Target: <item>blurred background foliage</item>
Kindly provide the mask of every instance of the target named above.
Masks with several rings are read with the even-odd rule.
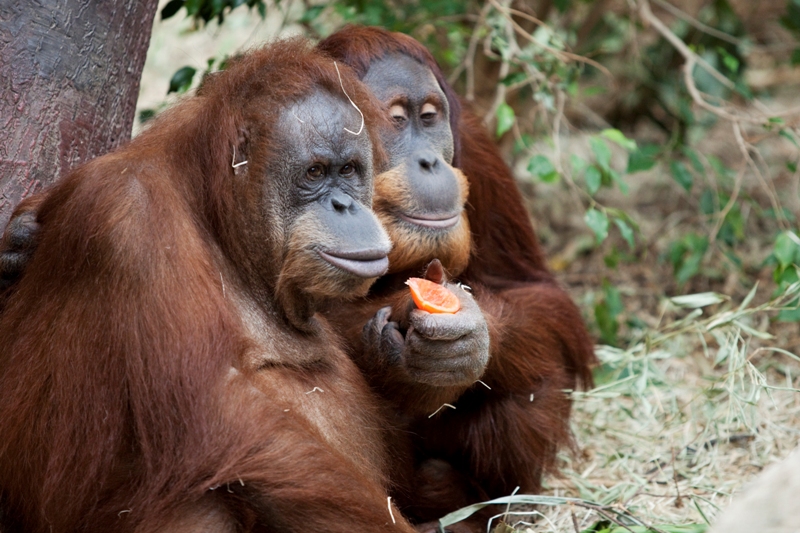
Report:
[[[161,4],[160,18],[187,17],[195,30],[224,23],[233,12],[246,11],[252,18],[278,17],[277,30],[322,38],[348,23],[378,25],[412,35],[431,49],[458,91],[485,120],[517,174],[521,188],[530,201],[534,222],[550,254],[551,262],[583,300],[587,317],[600,341],[617,346],[634,338],[658,317],[652,302],[663,296],[714,289],[733,296],[746,294],[759,280],[772,286],[772,298],[798,279],[800,240],[797,236],[798,194],[798,109],[793,109],[793,91],[800,81],[800,0],[500,0],[476,1],[446,0],[171,0]],[[224,67],[226,56],[214,57],[203,66],[183,66],[172,75],[168,91],[182,93],[198,84],[206,72]],[[800,311],[786,308],[774,319],[792,322],[800,320]],[[145,121],[157,110],[143,109],[139,117]],[[796,327],[787,334],[789,343],[797,341]]]

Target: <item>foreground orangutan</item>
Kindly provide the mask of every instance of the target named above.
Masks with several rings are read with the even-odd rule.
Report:
[[[351,302],[346,313],[338,310],[327,315],[348,340],[351,352],[375,389],[390,402],[402,427],[406,427],[415,447],[416,474],[397,491],[405,511],[415,520],[430,520],[475,501],[509,494],[517,487],[526,494],[540,491],[542,474],[554,468],[557,449],[569,442],[570,399],[564,391],[591,384],[592,343],[576,306],[548,272],[542,252],[512,174],[477,117],[463,107],[429,52],[411,37],[377,28],[348,27],[323,40],[317,47],[352,67],[371,91],[383,102],[395,124],[395,134],[383,137],[392,169],[376,178],[375,209],[394,242],[389,275],[380,278],[366,299]],[[419,275],[433,258],[440,258],[447,272],[471,288],[488,325],[490,345],[484,344],[484,323],[471,307],[454,315],[434,315],[416,310],[405,316],[410,304],[405,279]],[[441,270],[435,266],[428,276],[442,280]],[[471,529],[486,528],[478,519]],[[468,194],[465,211],[460,210]],[[462,298],[464,293],[450,285]]]
[[[37,245],[0,318],[0,492],[4,531],[47,532],[319,531],[345,533],[374,531],[413,532],[384,491],[385,443],[376,404],[361,374],[340,348],[335,334],[315,310],[324,300],[364,295],[371,282],[386,271],[389,240],[371,210],[373,159],[372,128],[380,111],[347,69],[312,51],[304,41],[287,41],[249,54],[206,84],[201,92],[162,116],[130,144],[77,168],[49,191],[37,208]]]

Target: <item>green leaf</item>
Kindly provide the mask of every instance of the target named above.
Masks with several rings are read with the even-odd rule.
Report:
[[[162,20],[170,18],[176,14],[183,6],[185,0],[171,0],[162,8],[161,13],[161,18]]]
[[[693,183],[693,178],[690,172],[682,162],[678,161],[672,161],[670,165],[671,173],[674,180],[679,184],[688,192],[691,190]]]
[[[621,293],[615,286],[606,280],[604,280],[603,284],[604,298],[612,317],[617,317],[625,309],[621,301]]]
[[[505,133],[510,130],[514,123],[515,115],[513,108],[506,103],[502,103],[498,108],[496,112],[497,124],[496,136],[499,138]]]
[[[777,284],[781,287],[785,287],[793,284],[800,281],[800,277],[798,277],[798,268],[788,268],[781,271],[781,267],[777,267],[773,274],[773,278]]]
[[[185,0],[184,4],[188,15],[194,15],[198,13],[202,5],[202,0]]]
[[[606,214],[591,207],[586,213],[584,219],[586,223],[595,235],[597,244],[601,244],[608,236],[609,224],[608,218]]]
[[[182,93],[189,89],[192,83],[196,70],[195,68],[186,65],[174,73],[169,84],[168,94],[174,92]]]
[[[554,0],[554,4],[560,13],[564,13],[565,12],[570,8],[571,4],[571,0]]]
[[[615,317],[611,313],[608,306],[605,301],[595,305],[594,309],[595,319],[598,328],[600,332],[601,341],[606,344],[612,345],[616,344],[619,324]]]
[[[600,170],[594,164],[586,169],[586,171],[584,175],[584,179],[586,183],[589,194],[593,196],[599,189],[602,183],[602,174]]]
[[[221,14],[225,7],[225,3],[224,0],[211,0],[212,13],[212,17],[216,16]]]
[[[718,199],[715,192],[710,189],[705,189],[701,195],[699,200],[700,212],[705,215],[710,215],[716,212],[718,205]]]
[[[515,155],[528,149],[534,144],[534,139],[532,135],[528,133],[522,133],[519,138],[515,139],[514,144],[513,151]]]
[[[610,150],[604,141],[598,137],[594,136],[589,138],[590,146],[600,167],[604,169],[608,169],[610,164],[611,154]]]
[[[520,82],[524,81],[529,77],[523,72],[513,72],[508,75],[501,80],[500,81],[503,85],[508,86],[513,85]]]
[[[790,141],[796,147],[800,148],[800,145],[795,138],[791,133],[784,129],[779,132],[779,136],[780,136]]]
[[[675,278],[679,283],[683,283],[699,273],[703,258],[708,248],[708,237],[699,235],[695,233],[691,233],[684,235],[679,241],[671,243],[668,253],[668,257],[673,266],[675,273]]]
[[[538,178],[542,181],[548,183],[556,182],[559,178],[559,174],[551,162],[546,156],[540,154],[532,157],[530,160],[527,168],[530,173]]]
[[[784,231],[776,239],[773,252],[774,256],[778,261],[780,266],[784,269],[795,262],[800,248],[798,245],[796,236],[790,235],[790,231]]]
[[[786,28],[795,32],[800,32],[800,5],[793,1],[788,1],[786,14],[780,18],[780,22]]]
[[[683,260],[675,275],[676,278],[679,283],[684,283],[699,273],[704,254],[695,252],[691,254]]]
[[[792,66],[796,66],[796,65],[800,64],[800,48],[793,50],[791,57],[791,62]]]
[[[707,155],[707,160],[718,176],[724,178],[731,177],[735,174],[729,168],[725,166],[723,162],[718,158],[712,155]]]
[[[315,20],[321,13],[325,9],[326,5],[315,5],[308,8],[303,15],[300,20],[301,22],[305,23],[309,23]]]
[[[139,113],[139,119],[141,124],[143,124],[155,117],[156,113],[155,109],[151,109],[142,109]]]
[[[570,161],[573,175],[579,175],[589,166],[589,162],[582,158],[574,154],[570,154]]]
[[[629,247],[632,251],[635,247],[634,233],[632,228],[622,219],[615,218],[614,221],[619,230],[621,235],[628,244]]]
[[[610,180],[616,183],[622,193],[627,195],[629,189],[627,184],[623,179],[621,175],[613,169],[609,168],[604,172]]]
[[[739,65],[739,60],[735,56],[731,55],[728,51],[721,47],[717,47],[716,49],[718,53],[721,57],[723,63],[728,70],[734,73],[738,71]]]
[[[601,132],[600,135],[617,144],[626,150],[632,152],[636,150],[637,146],[635,141],[626,137],[619,129],[606,129]]]
[[[800,307],[794,309],[783,309],[778,313],[777,320],[781,322],[800,322]],[[796,300],[793,305],[797,306],[800,305],[800,301]]]
[[[705,168],[702,163],[699,156],[696,151],[688,147],[684,147],[682,151],[684,155],[688,158],[690,162],[692,167],[697,174],[704,175],[705,173]]]
[[[632,173],[649,170],[656,164],[658,154],[660,151],[660,147],[654,144],[647,144],[634,151],[630,154],[626,171],[628,173]]]

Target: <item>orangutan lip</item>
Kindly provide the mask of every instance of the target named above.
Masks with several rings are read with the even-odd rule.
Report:
[[[420,215],[410,216],[403,213],[399,213],[400,218],[408,222],[421,226],[436,229],[446,229],[456,225],[460,219],[461,213],[457,213],[453,215],[448,214],[444,215]]]
[[[366,278],[380,277],[388,271],[389,262],[386,252],[381,250],[367,250],[327,252],[319,250],[319,255],[329,263],[356,276]]]

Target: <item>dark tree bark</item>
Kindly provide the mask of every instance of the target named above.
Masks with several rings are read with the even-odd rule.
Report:
[[[51,2],[31,1],[8,1],[0,3],[0,228],[4,227],[14,206],[27,196],[58,179],[77,164],[107,152],[130,138],[141,75],[148,47],[158,0],[56,0]]]

